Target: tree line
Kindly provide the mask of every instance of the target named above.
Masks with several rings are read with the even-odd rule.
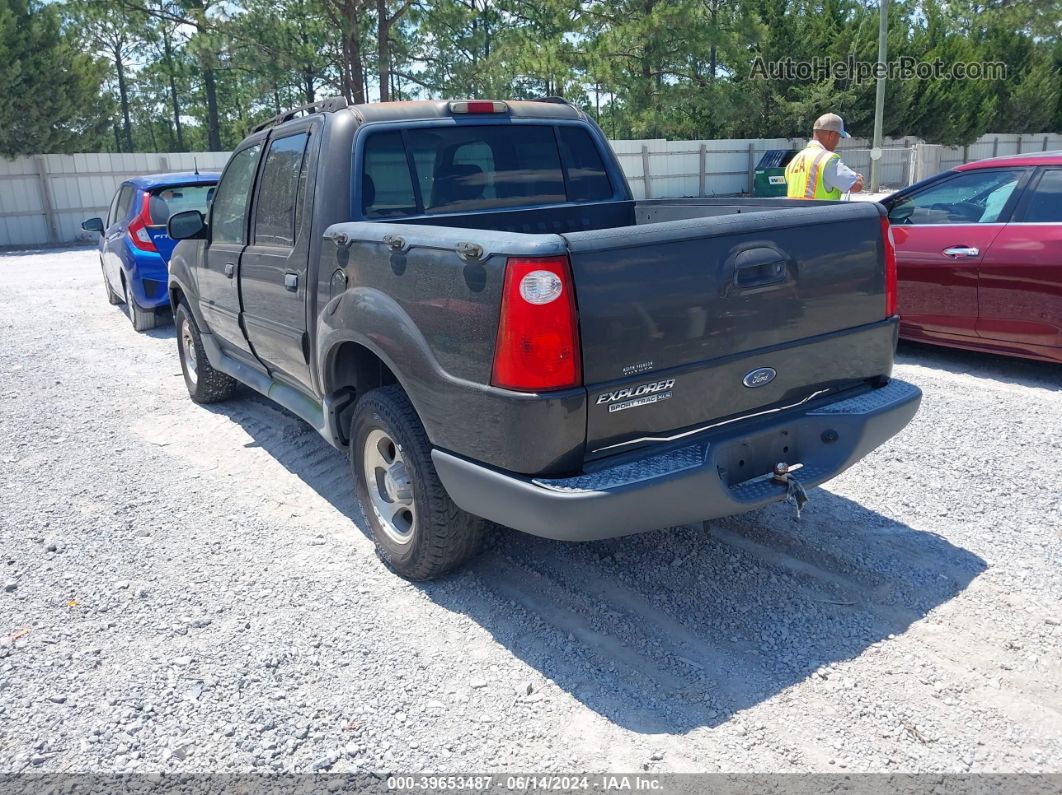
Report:
[[[256,123],[288,109],[333,94],[357,102],[427,98],[526,98],[560,95],[592,114],[612,138],[806,137],[812,120],[825,111],[840,112],[855,135],[871,135],[875,81],[844,73],[782,74],[766,79],[764,65],[782,62],[873,62],[877,56],[879,5],[858,0],[59,0],[0,0],[0,154],[84,151],[182,151],[230,149]],[[1003,74],[976,81],[937,76],[889,81],[883,132],[949,144],[968,143],[986,131],[1028,133],[1062,130],[1062,0],[892,0],[889,12],[888,59],[908,58],[921,63],[1001,63]]]

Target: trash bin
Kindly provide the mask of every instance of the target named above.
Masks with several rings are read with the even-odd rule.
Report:
[[[784,174],[785,168],[798,152],[797,150],[768,150],[763,154],[754,171],[754,197],[784,197],[787,193],[787,187]]]

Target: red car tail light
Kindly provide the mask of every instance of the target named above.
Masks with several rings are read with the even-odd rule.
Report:
[[[568,388],[581,384],[580,348],[574,292],[568,256],[538,258],[508,258],[501,302],[501,310],[491,381],[494,386],[523,391],[544,391]]]
[[[898,302],[897,264],[895,244],[888,216],[881,218],[881,225],[885,259],[885,274],[886,278],[885,289],[885,312],[887,318],[896,314]]]
[[[144,251],[157,252],[157,248],[153,242],[147,229],[150,222],[149,207],[150,195],[145,191],[140,212],[130,222],[127,228],[131,243],[137,248]]]

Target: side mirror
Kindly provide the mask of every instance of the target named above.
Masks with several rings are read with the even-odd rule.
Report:
[[[205,239],[207,228],[203,214],[196,210],[188,210],[170,215],[167,224],[167,233],[173,240],[200,239]]]
[[[104,232],[104,225],[102,219],[98,217],[93,217],[82,222],[81,227],[84,230],[90,232],[95,232],[101,234]]]

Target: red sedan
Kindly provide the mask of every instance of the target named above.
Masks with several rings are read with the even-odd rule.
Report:
[[[901,338],[961,348],[1062,363],[1062,151],[987,159],[959,166],[894,194],[883,201],[889,213],[897,253]]]

